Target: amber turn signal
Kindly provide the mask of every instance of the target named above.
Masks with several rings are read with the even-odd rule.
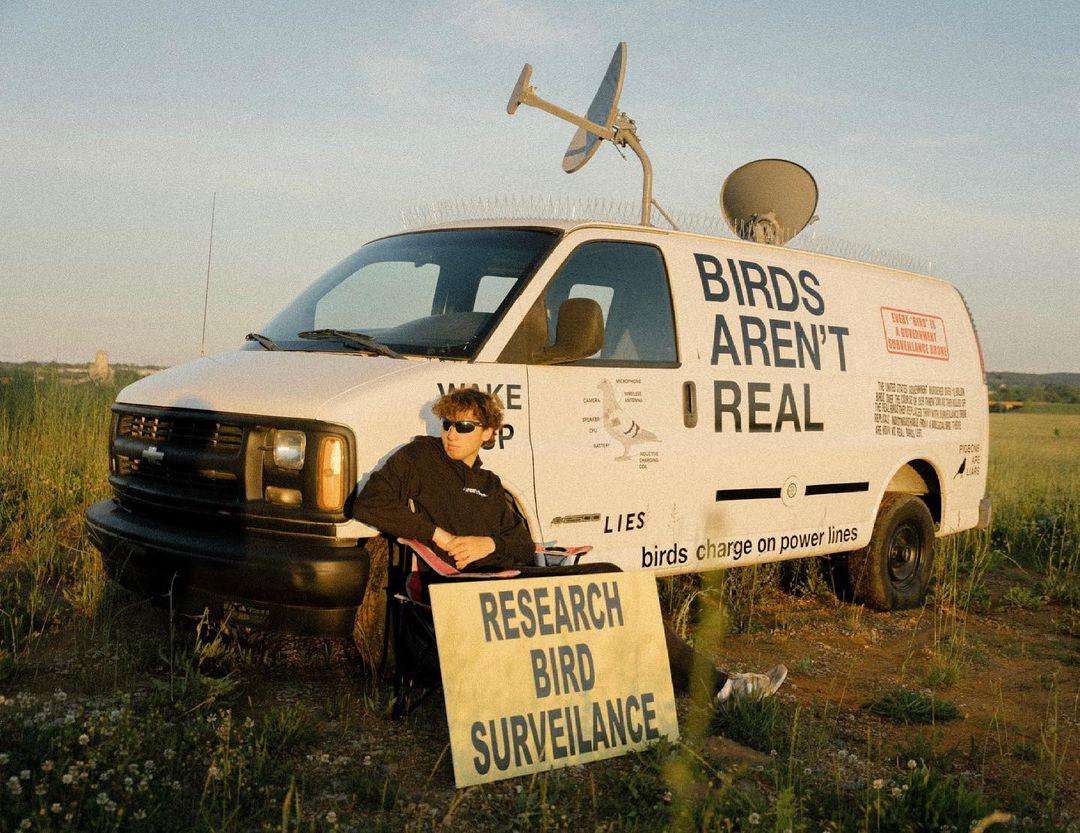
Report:
[[[340,509],[344,503],[345,493],[344,462],[344,443],[340,437],[326,436],[320,441],[317,465],[317,477],[316,502],[319,509],[325,511],[332,511]]]

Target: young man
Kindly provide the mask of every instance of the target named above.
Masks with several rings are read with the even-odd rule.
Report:
[[[493,571],[514,566],[527,576],[532,572],[551,573],[534,567],[535,546],[525,523],[512,507],[497,475],[481,467],[480,448],[493,448],[495,435],[503,423],[502,407],[497,397],[469,387],[445,394],[434,404],[433,413],[442,420],[441,438],[419,436],[395,452],[382,467],[374,472],[353,503],[352,516],[386,534],[429,542],[438,555],[461,570]],[[779,664],[765,674],[728,674],[706,662],[698,662],[698,668],[713,669],[713,679],[704,681],[716,691],[718,700],[744,695],[766,696],[775,692],[786,678],[787,669]],[[665,626],[671,674],[676,690],[687,691],[695,658],[692,648]],[[619,570],[615,565],[593,564],[562,568],[563,573]]]

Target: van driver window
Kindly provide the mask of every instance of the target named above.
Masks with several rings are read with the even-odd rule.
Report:
[[[591,298],[599,304],[604,320],[604,341],[599,353],[581,360],[581,364],[650,365],[659,363],[670,364],[677,362],[672,305],[666,272],[660,251],[653,246],[611,241],[587,243],[574,251],[552,279],[543,295],[547,313],[549,343],[554,343],[559,308],[568,298]]]

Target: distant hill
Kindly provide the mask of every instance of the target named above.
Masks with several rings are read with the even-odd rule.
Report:
[[[1066,372],[1043,374],[1031,374],[995,371],[987,371],[987,379],[990,398],[996,400],[1007,400],[1031,402],[1080,403],[1080,373]]]

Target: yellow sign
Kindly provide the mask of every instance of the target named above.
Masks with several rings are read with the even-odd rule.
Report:
[[[646,746],[660,738],[678,739],[678,728],[665,641],[654,577],[649,573],[606,573],[493,581],[439,583],[430,587],[456,783],[460,787],[613,757]]]

